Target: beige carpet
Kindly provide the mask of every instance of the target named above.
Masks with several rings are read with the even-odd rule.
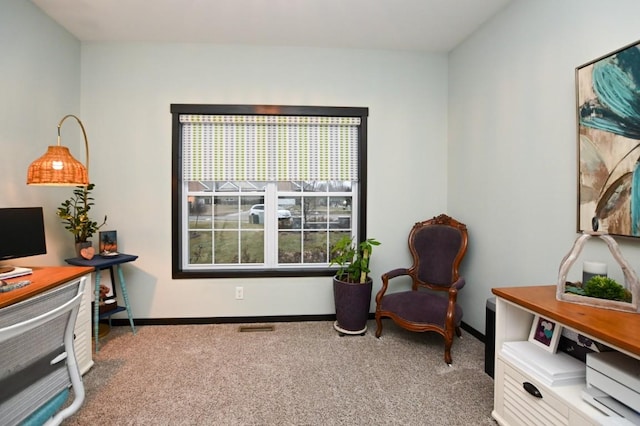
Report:
[[[273,332],[238,332],[239,324],[160,326],[140,326],[134,336],[128,327],[116,327],[101,342],[101,351],[94,355],[95,366],[83,377],[87,395],[83,408],[64,425],[441,425],[492,425],[493,380],[484,373],[484,344],[463,330],[463,338],[454,340],[452,368],[444,364],[442,338],[432,333],[421,334],[407,332],[386,321],[382,338],[374,337],[375,323],[371,321],[366,336],[340,336],[333,330],[331,322],[307,322],[275,323]]]

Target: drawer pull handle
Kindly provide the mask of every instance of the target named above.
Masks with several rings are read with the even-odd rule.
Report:
[[[543,397],[539,390],[536,387],[536,386],[529,382],[523,382],[523,387],[528,393],[537,398],[541,398]]]

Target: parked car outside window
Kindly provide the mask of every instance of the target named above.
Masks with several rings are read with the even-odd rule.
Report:
[[[255,215],[264,214],[264,204],[256,204],[251,207],[249,211],[249,215],[251,216]],[[291,213],[290,211],[279,206],[277,213],[278,219],[287,219],[291,218]]]

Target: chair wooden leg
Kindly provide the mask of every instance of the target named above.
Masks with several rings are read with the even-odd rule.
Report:
[[[376,322],[376,330],[375,334],[376,338],[379,338],[382,332],[382,323],[381,319],[377,314],[375,318]]]
[[[457,337],[462,337],[461,329],[458,325],[456,328],[455,326],[455,330]]]
[[[451,343],[445,342],[445,348],[444,359],[447,364],[450,365],[452,364],[451,347]]]
[[[453,330],[449,329],[448,331],[445,331],[444,339],[445,343],[445,351],[444,358],[446,363],[450,365],[452,364],[451,348],[453,343]],[[457,331],[457,326],[456,329]]]

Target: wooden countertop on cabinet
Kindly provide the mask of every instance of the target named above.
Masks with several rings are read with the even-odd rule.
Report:
[[[2,308],[16,303],[48,290],[64,283],[92,272],[94,267],[72,266],[53,266],[49,267],[32,267],[33,273],[4,280],[9,283],[27,280],[32,281],[29,285],[6,292],[0,293],[0,308]]]
[[[497,296],[523,307],[548,319],[554,320],[564,325],[589,335],[598,340],[608,343],[637,356],[640,356],[640,314],[596,307],[557,300],[556,295],[557,288],[554,284],[550,286],[533,286],[493,288],[492,292]]]

